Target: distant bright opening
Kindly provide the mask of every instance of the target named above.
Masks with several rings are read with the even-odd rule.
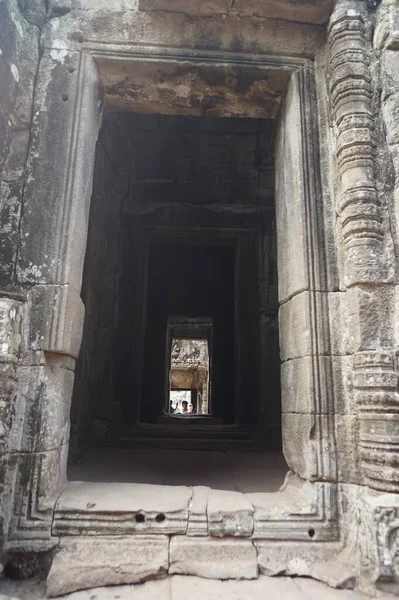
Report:
[[[169,376],[169,413],[179,415],[208,414],[209,410],[209,356],[208,341],[205,339],[195,339],[173,338],[172,343]]]

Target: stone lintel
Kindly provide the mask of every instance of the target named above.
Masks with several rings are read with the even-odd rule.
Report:
[[[156,11],[181,12],[191,16],[209,16],[217,14],[227,14],[234,5],[234,12],[247,17],[257,16],[267,18],[287,20],[306,23],[322,24],[327,23],[334,0],[320,0],[316,2],[309,0],[237,0],[235,4],[232,0],[209,0],[204,2],[200,0],[138,0],[138,8],[142,11]]]

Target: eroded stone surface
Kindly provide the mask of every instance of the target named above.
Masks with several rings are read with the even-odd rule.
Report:
[[[53,528],[55,534],[79,535],[80,533],[95,534],[139,533],[185,533],[187,528],[189,504],[193,492],[190,487],[148,485],[142,484],[70,482],[57,502]]]
[[[217,539],[213,537],[203,538],[193,538],[182,536],[173,536],[170,543],[170,560],[169,573],[175,573],[198,576],[213,579],[256,579],[258,570],[257,565],[256,551],[252,543],[248,540],[228,538]]]
[[[271,138],[278,129],[275,162],[270,144],[264,148],[269,162],[260,169],[252,153],[250,176],[268,190],[247,220],[253,223],[274,194],[272,168],[277,163],[277,214],[283,405],[283,447],[289,467],[304,480],[292,495],[289,486],[279,494],[261,497],[187,488],[170,491],[155,500],[140,488],[134,501],[125,486],[126,497],[115,499],[116,488],[97,488],[61,498],[54,524],[54,533],[133,532],[132,540],[121,537],[101,547],[93,537],[64,541],[54,563],[81,585],[138,580],[167,570],[166,533],[183,534],[173,539],[174,568],[222,577],[239,577],[236,557],[249,577],[254,575],[252,534],[289,539],[317,538],[319,545],[340,537],[356,561],[355,572],[363,589],[393,589],[398,579],[398,390],[397,356],[398,206],[399,79],[398,72],[399,10],[394,0],[375,3],[356,0],[321,1],[253,0],[190,2],[155,0],[50,0],[48,9],[42,0],[0,2],[0,137],[1,201],[0,402],[2,463],[2,528],[8,549],[39,552],[56,546],[58,539],[50,534],[54,505],[66,482],[70,402],[74,362],[79,350],[83,312],[79,296],[87,234],[94,153],[102,104],[152,113],[278,118],[266,133]],[[267,377],[275,356],[260,346],[254,330],[261,330],[262,340],[276,338],[273,260],[265,267],[262,286],[250,286],[249,275],[258,256],[267,254],[265,244],[245,259],[245,301],[259,295],[260,322],[254,323],[238,310],[242,337],[249,337],[245,360],[262,364],[262,399],[278,388]],[[324,551],[335,555],[336,546],[323,546],[318,555],[310,539],[301,564],[288,551],[273,557],[267,545],[259,542],[260,568],[325,578],[337,586],[349,581],[351,574],[317,570]],[[131,206],[129,160],[109,160],[116,186],[96,190],[121,215],[121,199],[127,199],[128,213],[149,217],[149,205]],[[94,249],[98,279],[106,272],[109,285],[99,285],[94,296],[108,300],[118,289],[116,244]],[[221,215],[243,209],[225,205],[213,179],[207,195],[213,199],[211,226],[224,231]],[[84,366],[98,385],[113,379],[116,362],[95,371],[87,360]],[[97,217],[98,244],[119,229],[118,220]],[[114,318],[114,312],[102,310],[98,321],[87,324],[96,332]],[[101,406],[103,421],[121,411],[114,395],[110,406]],[[134,540],[146,553],[148,572],[130,548]],[[55,591],[71,583],[52,574],[49,582]],[[102,348],[112,345],[111,336],[102,332],[94,342]],[[226,197],[247,198],[234,183]],[[274,418],[267,402],[261,410],[265,424]],[[246,403],[238,417],[251,423],[256,411],[249,416]],[[128,562],[124,572],[117,561],[127,548]],[[139,533],[161,532],[145,544]],[[176,214],[168,207],[170,223],[177,227]],[[112,154],[112,143],[104,142],[104,153]],[[187,180],[184,168],[173,178]],[[39,38],[44,46],[39,67]],[[101,438],[111,440],[115,430]],[[73,544],[82,544],[73,556]]]
[[[136,536],[130,537],[101,537],[101,543],[94,537],[83,537],[63,541],[59,551],[55,557],[47,581],[47,594],[51,597],[82,589],[107,585],[117,585],[136,582],[165,575],[168,568],[168,538],[164,536]]]
[[[245,495],[238,492],[231,491],[211,490],[209,495],[207,511],[208,515],[208,524],[210,534],[216,536],[227,536],[248,537],[252,535],[253,529],[253,507],[247,499]]]

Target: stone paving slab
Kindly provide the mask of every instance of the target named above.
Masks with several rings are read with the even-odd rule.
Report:
[[[137,585],[114,586],[97,588],[74,592],[63,596],[59,596],[60,600],[217,600],[366,600],[370,597],[356,591],[346,590],[337,590],[317,581],[306,578],[272,577],[260,576],[257,580],[247,581],[232,581],[208,580],[197,577],[178,575],[159,580],[150,581]],[[31,581],[20,581],[0,580],[0,600],[42,600],[46,598],[43,583]],[[377,596],[380,600],[392,600],[394,596],[386,594],[381,594]]]

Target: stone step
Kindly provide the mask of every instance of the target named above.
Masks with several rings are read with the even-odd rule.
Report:
[[[141,448],[154,449],[158,448],[167,449],[196,450],[229,451],[254,451],[258,450],[257,444],[252,439],[234,439],[228,438],[222,439],[218,438],[200,437],[189,438],[181,437],[146,437],[124,436],[118,440],[118,446],[122,448]]]
[[[210,432],[202,430],[184,431],[175,431],[159,432],[154,432],[142,431],[138,432],[134,431],[125,433],[122,437],[134,438],[137,439],[146,438],[161,439],[165,440],[170,438],[187,439],[226,440],[247,440],[251,439],[249,435],[246,431],[227,432],[223,431],[214,431]]]
[[[186,426],[170,424],[166,425],[154,424],[140,424],[140,425],[127,428],[122,432],[122,436],[137,437],[135,438],[143,437],[166,438],[172,437],[191,438],[228,439],[250,439],[250,433],[246,428],[235,425],[223,425],[203,426],[199,424]]]

